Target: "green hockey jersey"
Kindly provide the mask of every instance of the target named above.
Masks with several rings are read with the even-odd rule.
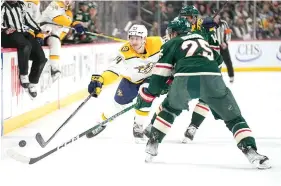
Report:
[[[149,83],[156,86],[149,86],[149,92],[155,95],[159,95],[166,82],[171,75],[173,70],[174,77],[179,76],[189,76],[212,75],[221,75],[220,71],[216,57],[217,53],[210,47],[209,43],[205,40],[207,36],[203,37],[201,34],[191,33],[192,34],[178,36],[170,40],[163,45],[162,46],[160,52],[160,58],[156,64],[153,69],[153,73]]]

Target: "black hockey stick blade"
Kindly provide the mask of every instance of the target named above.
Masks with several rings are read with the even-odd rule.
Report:
[[[105,128],[104,124],[108,122],[113,120],[119,116],[127,112],[133,108],[135,106],[133,105],[130,106],[112,116],[106,120],[95,126],[91,128],[72,138],[68,141],[59,146],[58,146],[51,150],[45,153],[40,156],[34,158],[30,158],[20,154],[19,153],[12,149],[8,149],[6,152],[8,156],[17,161],[28,164],[33,164],[41,160],[68,145],[75,141],[76,141],[84,136],[88,133],[94,130],[98,132],[94,132],[96,135],[101,132]]]
[[[49,142],[45,142],[41,134],[39,133],[37,133],[35,137],[37,142],[38,142],[41,147],[44,148],[48,143]]]
[[[106,127],[106,125],[103,125],[99,124],[95,126],[96,128],[92,131],[86,134],[87,139],[88,138],[91,138],[96,136],[103,131]]]

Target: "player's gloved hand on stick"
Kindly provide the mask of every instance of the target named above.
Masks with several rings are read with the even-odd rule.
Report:
[[[82,24],[77,24],[73,26],[73,27],[78,34],[84,34],[85,33],[85,29]]]
[[[150,93],[149,92],[147,88],[143,87],[144,88],[141,88],[137,97],[137,100],[135,105],[135,109],[138,109],[139,110],[143,108],[147,108],[151,107],[152,103],[156,96],[155,96]]]
[[[103,82],[103,77],[99,75],[95,74],[93,74],[91,78],[91,81],[88,86],[88,91],[91,95],[94,92],[93,96],[96,97],[100,94],[103,84],[104,80]]]

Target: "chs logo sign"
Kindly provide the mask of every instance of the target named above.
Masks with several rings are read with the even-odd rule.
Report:
[[[262,51],[259,46],[258,44],[240,44],[238,47],[237,51],[235,55],[236,59],[241,62],[249,62],[257,59],[262,55]]]

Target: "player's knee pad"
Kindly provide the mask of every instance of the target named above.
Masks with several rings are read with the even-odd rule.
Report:
[[[103,113],[103,114],[102,118],[105,119],[106,119],[121,111],[127,107],[127,105],[122,105],[113,100],[113,101],[110,102],[110,103]]]
[[[52,35],[51,36],[47,38],[47,43],[50,48],[50,57],[51,55],[55,56],[59,56],[60,55],[61,47],[61,42],[58,36]]]
[[[173,114],[176,116],[180,115],[182,111],[183,110],[176,109],[170,106],[169,103],[168,99],[166,97],[165,99],[162,103],[161,105],[162,105],[161,109]]]

